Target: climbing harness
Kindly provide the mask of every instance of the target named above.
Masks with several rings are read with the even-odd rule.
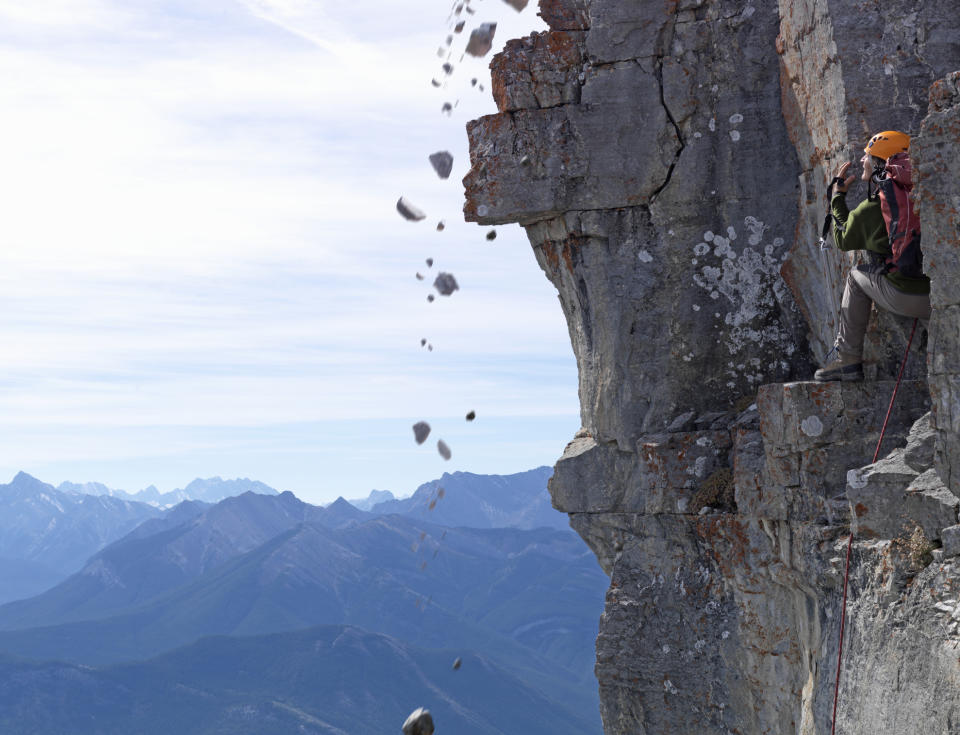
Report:
[[[848,538],[844,579],[839,646],[831,731],[831,735],[835,735],[836,717],[841,669],[845,626],[846,608],[849,573],[853,534],[852,529]],[[918,320],[915,317],[908,342],[899,371],[893,392],[881,430],[871,464],[876,462],[879,455],[884,436],[903,374],[916,329]]]

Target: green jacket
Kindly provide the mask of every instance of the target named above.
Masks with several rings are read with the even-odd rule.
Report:
[[[865,200],[851,212],[847,206],[844,193],[840,192],[835,194],[831,202],[831,208],[835,218],[834,229],[834,238],[837,246],[841,251],[866,250],[875,253],[886,259],[892,255],[879,200]],[[895,271],[884,275],[894,287],[903,292],[913,294],[927,294],[931,291],[929,277],[912,278]]]

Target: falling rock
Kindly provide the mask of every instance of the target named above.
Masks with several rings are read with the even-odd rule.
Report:
[[[421,343],[421,347],[426,346],[427,342],[426,338],[422,338],[420,342]]]
[[[446,443],[442,440],[438,440],[437,447],[439,454],[446,460],[450,460],[452,456],[452,452]]]
[[[428,268],[433,266],[434,261],[432,257],[431,258],[427,258],[425,262],[428,267]]]
[[[431,430],[430,426],[427,422],[421,421],[414,424],[412,428],[413,428],[414,433],[417,444],[423,444],[428,437]]]
[[[421,707],[412,712],[405,721],[402,727],[402,731],[404,735],[432,735],[434,732],[434,725],[430,711]]]
[[[411,203],[404,197],[401,197],[398,201],[396,205],[397,210],[403,217],[409,221],[419,221],[426,218],[426,214],[421,210]]]
[[[429,160],[437,174],[442,179],[448,179],[452,171],[453,157],[448,151],[439,151],[429,155]]]
[[[445,227],[445,222],[442,220],[437,223],[436,229],[439,233],[440,232],[444,231]]]
[[[518,13],[524,10],[528,3],[528,0],[504,0],[507,4],[514,8]]]
[[[475,411],[471,410],[466,415],[466,420],[468,421],[472,421],[476,418],[476,414]]]
[[[497,25],[496,23],[484,23],[472,31],[466,49],[466,53],[479,58],[485,56],[491,49]]]
[[[431,79],[431,82],[432,86],[436,87],[440,87],[441,85],[440,81],[436,79]]]
[[[455,34],[456,33],[461,33],[465,25],[465,21],[461,20],[456,25],[454,29]]]
[[[460,669],[462,665],[462,661],[461,657],[457,657],[453,663],[453,668],[454,670],[458,670]]]
[[[433,285],[441,295],[450,296],[454,291],[459,290],[459,286],[455,278],[452,274],[445,272],[440,272],[435,280]]]
[[[476,86],[478,80],[476,79],[478,78],[472,78],[471,81],[471,86]]]
[[[414,275],[416,275],[417,280],[424,280],[424,276],[420,273],[418,272]]]
[[[428,294],[427,298],[428,302],[432,302],[431,303],[435,300],[435,296],[432,294]]]
[[[449,62],[445,62],[442,67],[443,70],[447,76],[451,75],[454,69],[454,68]]]
[[[490,230],[486,235],[486,239],[489,241],[495,240],[497,236],[496,230]]]
[[[442,105],[441,111],[449,115],[452,111],[453,107],[451,103],[447,102],[446,102]]]

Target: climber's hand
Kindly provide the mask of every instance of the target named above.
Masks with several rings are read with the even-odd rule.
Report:
[[[855,175],[848,177],[846,175],[852,164],[849,161],[840,166],[836,174],[836,178],[842,180],[837,182],[834,190],[840,193],[845,193],[851,185],[855,182],[857,178]]]

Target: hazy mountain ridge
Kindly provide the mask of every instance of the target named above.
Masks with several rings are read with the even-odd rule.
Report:
[[[218,476],[204,479],[197,478],[184,487],[163,493],[152,485],[134,493],[118,489],[113,489],[101,483],[95,482],[81,483],[63,482],[58,486],[58,490],[65,492],[100,496],[104,495],[132,501],[142,502],[161,508],[168,508],[189,500],[198,500],[210,503],[216,503],[228,497],[240,495],[246,492],[268,495],[280,494],[277,490],[261,482],[243,478],[224,480]]]
[[[63,492],[21,471],[8,484],[0,486],[0,579],[7,583],[0,590],[0,602],[34,594],[81,568],[87,559],[107,544],[129,532],[144,521],[159,516],[162,511],[147,504],[113,497],[85,495]]]
[[[540,527],[569,529],[569,520],[553,508],[546,484],[554,470],[545,466],[524,472],[507,475],[481,475],[465,472],[444,473],[443,477],[421,485],[409,498],[389,500],[374,504],[369,511],[376,513],[394,513],[426,519],[445,526],[466,526],[480,528],[501,528],[506,527],[530,529]]]

